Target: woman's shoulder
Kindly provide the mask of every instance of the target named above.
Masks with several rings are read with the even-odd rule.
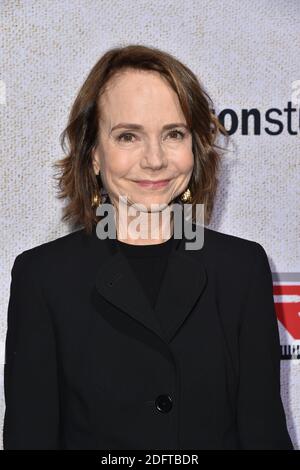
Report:
[[[205,228],[204,235],[204,243],[200,261],[205,265],[208,275],[219,279],[219,285],[220,291],[223,291],[225,296],[235,288],[235,292],[240,291],[241,295],[248,291],[248,285],[258,286],[260,283],[270,294],[272,291],[272,273],[270,264],[267,253],[263,246],[256,241],[241,237],[217,231],[209,228]]]
[[[79,229],[43,243],[24,250],[16,255],[13,264],[12,269],[14,273],[18,273],[21,269],[23,273],[27,271],[30,272],[41,269],[45,270],[45,267],[50,266],[59,262],[59,264],[76,253],[84,236],[84,229]]]
[[[204,230],[204,234],[203,253],[208,257],[215,260],[215,261],[219,266],[223,261],[225,266],[231,265],[234,266],[238,266],[248,264],[253,264],[253,260],[261,258],[265,261],[268,259],[267,254],[264,247],[257,241],[231,234],[218,231],[211,228],[205,227]]]
[[[260,245],[257,241],[231,234],[223,232],[218,231],[212,228],[204,227],[204,244],[206,241],[209,247],[219,248],[223,248],[243,250],[251,249],[255,246]]]

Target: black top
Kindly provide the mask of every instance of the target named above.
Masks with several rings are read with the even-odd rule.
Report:
[[[161,303],[156,302],[155,312],[165,325],[164,332],[159,331],[158,322],[147,316],[150,305],[147,298],[134,296],[128,278],[132,271],[129,263],[118,263],[110,244],[100,242],[95,230],[91,237],[82,229],[22,252],[15,258],[11,273],[11,285],[7,319],[4,378],[6,406],[3,431],[3,450],[127,450],[134,449],[263,450],[292,450],[293,446],[289,436],[280,391],[280,342],[273,296],[272,275],[266,252],[259,243],[204,228],[204,247],[187,256],[172,250],[172,276],[160,288]]]
[[[116,239],[117,243],[128,260],[136,277],[149,300],[153,308],[155,308],[155,304],[157,299],[164,272],[166,267],[168,257],[174,238],[173,234],[170,239],[159,244],[145,245],[133,245]]]

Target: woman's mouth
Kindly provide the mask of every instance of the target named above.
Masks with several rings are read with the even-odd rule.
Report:
[[[140,181],[135,181],[140,187],[153,189],[157,189],[162,188],[168,185],[170,181],[171,180],[161,180],[157,181],[145,180],[138,180]]]

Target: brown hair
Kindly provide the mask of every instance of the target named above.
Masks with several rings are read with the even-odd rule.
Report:
[[[99,187],[92,163],[92,149],[97,145],[99,116],[101,111],[97,103],[111,77],[126,68],[155,71],[165,78],[176,93],[192,135],[192,146],[194,157],[194,166],[189,185],[192,196],[192,216],[194,220],[194,208],[197,203],[204,203],[204,219],[205,225],[209,223],[211,216],[218,183],[217,175],[219,166],[222,147],[216,144],[217,137],[221,134],[228,139],[228,134],[213,112],[212,101],[208,94],[190,69],[170,54],[156,48],[139,45],[129,45],[125,47],[119,47],[108,50],[92,68],[81,88],[72,106],[67,125],[60,137],[61,146],[66,156],[62,159],[55,162],[54,166],[59,172],[53,177],[58,180],[58,198],[68,198],[68,202],[64,209],[62,220],[71,222],[84,227],[87,233],[91,232],[93,225],[99,221],[100,216],[96,216],[96,208],[92,206],[93,196],[99,192]]]

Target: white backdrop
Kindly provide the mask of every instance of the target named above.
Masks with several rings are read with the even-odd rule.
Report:
[[[224,156],[215,210],[210,228],[262,243],[267,252],[274,278],[274,298],[279,306],[278,315],[285,318],[279,325],[282,345],[300,346],[300,254],[299,245],[300,209],[299,200],[300,185],[299,116],[300,84],[300,0],[290,0],[160,0],[0,0],[1,18],[0,114],[1,150],[1,296],[1,425],[4,411],[3,382],[4,344],[11,269],[14,258],[22,251],[68,233],[70,228],[60,221],[62,203],[55,198],[52,163],[63,155],[59,143],[59,135],[64,128],[72,101],[91,67],[108,48],[137,43],[158,47],[172,53],[192,69],[203,83],[213,99],[218,113],[227,109],[225,123],[228,128],[235,122],[229,116],[236,116],[238,125],[232,136],[232,151]],[[292,356],[281,361],[282,381],[282,395],[287,416],[289,431],[295,447],[300,448],[300,360]],[[252,120],[247,131],[243,133],[242,110],[256,108],[261,118],[259,134],[254,135]],[[281,122],[282,126],[267,121],[266,113],[272,108],[278,108],[270,117]],[[295,105],[288,122],[287,102]],[[269,134],[280,129],[277,135]]]

